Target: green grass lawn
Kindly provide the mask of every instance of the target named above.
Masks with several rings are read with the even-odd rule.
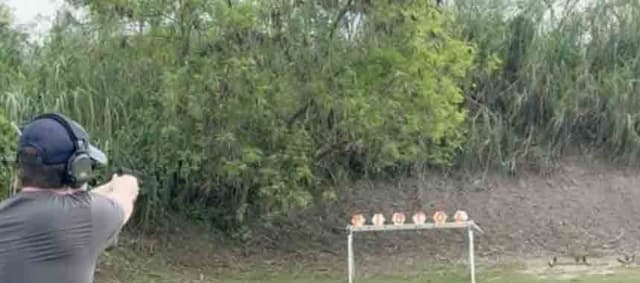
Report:
[[[117,280],[104,282],[208,282],[231,283],[340,283],[346,282],[346,276],[338,274],[326,275],[321,275],[310,273],[290,273],[266,274],[259,272],[252,272],[241,274],[210,276],[202,276],[186,275],[179,272],[164,272],[140,273],[130,276],[125,275]],[[571,278],[541,278],[529,275],[524,275],[514,271],[509,272],[503,271],[492,271],[480,274],[477,279],[478,283],[488,282],[497,283],[533,283],[552,282],[585,283],[607,282],[612,283],[633,283],[640,282],[640,271],[628,271],[613,275],[601,275],[583,276]],[[372,277],[357,278],[355,283],[383,283],[396,282],[419,283],[452,283],[469,282],[468,277],[463,274],[443,272],[408,276],[400,275],[388,275]]]
[[[272,265],[246,266],[239,270],[228,270],[224,268],[207,268],[206,264],[199,267],[187,266],[181,266],[163,258],[155,256],[146,257],[137,255],[133,252],[119,252],[103,256],[103,261],[97,273],[96,283],[110,283],[123,282],[132,283],[155,282],[169,282],[173,283],[184,282],[249,283],[347,283],[346,274],[343,270],[331,270],[323,269],[319,271],[312,266],[305,266],[301,265],[291,266]],[[548,282],[591,283],[603,282],[614,283],[635,283],[640,282],[640,268],[628,268],[616,267],[610,270],[610,274],[604,275],[590,275],[586,274],[593,268],[586,268],[581,271],[568,274],[562,272],[557,269],[530,274],[523,272],[525,267],[504,267],[480,268],[477,278],[478,283],[544,283]],[[429,271],[419,272],[411,272],[411,274],[360,275],[356,279],[356,283],[388,283],[393,282],[422,283],[458,283],[469,282],[468,276],[462,266],[454,268],[435,268]]]
[[[527,275],[514,271],[503,271],[494,270],[479,274],[477,278],[478,283],[488,282],[497,283],[533,283],[552,282],[585,283],[607,282],[616,283],[625,283],[640,282],[640,272],[636,271],[623,271],[614,275],[601,275],[579,276],[570,278],[559,276],[555,278],[553,277],[543,278],[531,275]],[[288,274],[271,274],[267,275],[251,274],[233,276],[229,278],[212,278],[212,282],[239,283],[251,283],[255,282],[276,283],[342,283],[346,282],[346,276],[337,274],[333,275],[316,275],[309,273]],[[396,282],[419,283],[452,283],[469,282],[469,278],[465,274],[454,272],[446,272],[441,272],[429,273],[408,276],[402,275],[388,275],[371,277],[367,276],[363,278],[356,278],[356,283],[383,283]]]

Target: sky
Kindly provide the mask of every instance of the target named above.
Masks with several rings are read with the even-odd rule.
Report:
[[[14,18],[14,25],[22,29],[33,36],[38,37],[44,36],[49,29],[56,12],[64,4],[64,0],[0,0],[0,3],[6,4],[11,8]],[[594,0],[577,0],[579,6]],[[563,3],[568,0],[560,0],[559,2]],[[562,8],[561,3],[558,8]]]
[[[18,27],[26,29],[31,35],[41,35],[47,32],[55,15],[56,10],[61,7],[64,1],[62,0],[0,0],[0,2],[10,7],[14,18],[14,24]]]

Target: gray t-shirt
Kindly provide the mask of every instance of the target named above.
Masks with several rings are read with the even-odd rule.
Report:
[[[124,211],[118,204],[105,197],[83,191],[65,195],[44,191],[40,192],[23,192],[0,203],[0,283],[93,283],[96,263],[99,255],[113,242],[120,230],[124,219]]]

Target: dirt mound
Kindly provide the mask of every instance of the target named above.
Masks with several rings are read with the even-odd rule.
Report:
[[[266,238],[271,251],[295,251],[309,257],[321,254],[345,256],[346,234],[344,229],[353,213],[363,213],[369,217],[375,212],[382,212],[389,218],[394,211],[404,211],[409,214],[421,209],[430,214],[437,209],[444,209],[452,215],[457,209],[464,209],[487,233],[477,236],[477,254],[488,261],[502,261],[514,257],[546,257],[550,255],[586,255],[590,257],[617,256],[621,254],[634,254],[640,247],[640,170],[631,168],[619,168],[585,159],[566,160],[548,175],[528,174],[509,177],[499,174],[446,174],[439,172],[428,172],[419,177],[392,182],[363,182],[336,187],[337,201],[302,212],[292,212],[287,220],[279,222],[279,228],[256,232],[262,236],[251,244],[264,246]],[[460,231],[426,231],[417,233],[409,232],[376,233],[357,235],[356,250],[362,261],[382,259],[382,254],[390,263],[398,261],[432,259],[452,262],[465,258],[465,235]]]

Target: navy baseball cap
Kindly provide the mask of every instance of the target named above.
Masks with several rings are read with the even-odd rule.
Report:
[[[38,157],[42,160],[43,164],[50,165],[62,164],[67,162],[76,150],[77,142],[85,144],[87,153],[95,163],[95,165],[106,165],[108,161],[107,156],[99,149],[91,144],[88,133],[76,122],[60,114],[54,113],[49,113],[37,117],[23,129],[18,144],[19,150],[30,147],[36,150]]]

